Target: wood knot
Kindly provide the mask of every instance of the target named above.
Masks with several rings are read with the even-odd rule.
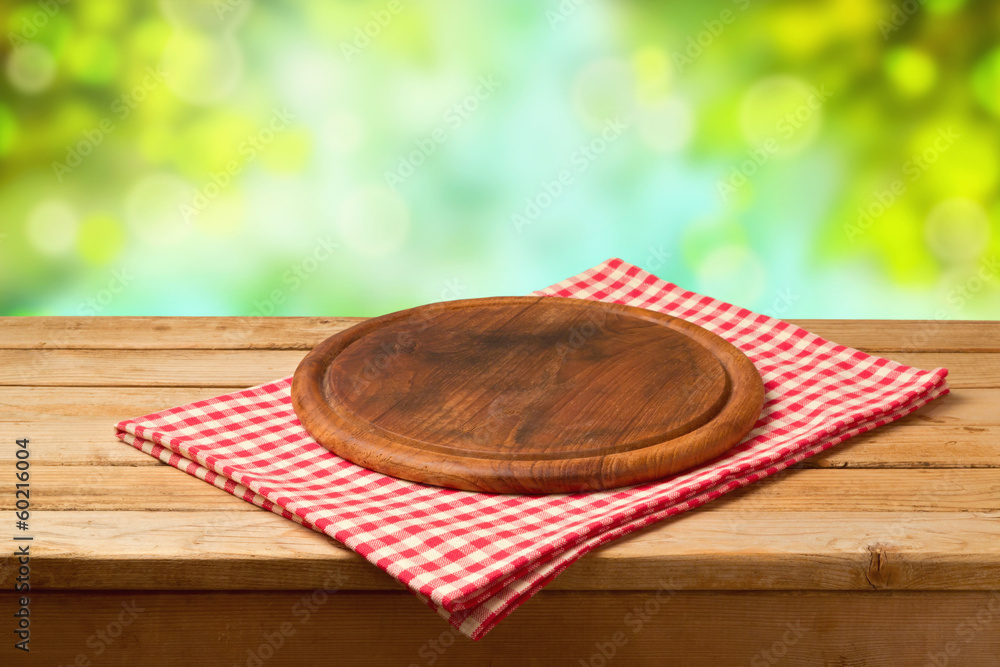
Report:
[[[884,590],[889,588],[889,580],[891,575],[891,571],[889,561],[889,553],[890,547],[880,543],[876,543],[868,546],[870,557],[869,563],[865,574],[869,583],[874,590]]]

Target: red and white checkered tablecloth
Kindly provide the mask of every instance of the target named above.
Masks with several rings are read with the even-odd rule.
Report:
[[[333,537],[405,585],[463,633],[476,640],[589,550],[664,518],[683,512],[779,471],[854,436],[897,419],[948,392],[945,369],[920,370],[832,343],[791,324],[679,288],[617,258],[535,294],[616,302],[663,312],[702,326],[731,342],[752,360],[766,383],[765,405],[758,423],[741,443],[722,456],[698,468],[653,483],[602,492],[532,496],[455,491],[397,479],[354,465],[318,445],[299,424],[290,402],[290,378],[120,422],[116,426],[118,438],[140,450],[243,499]]]

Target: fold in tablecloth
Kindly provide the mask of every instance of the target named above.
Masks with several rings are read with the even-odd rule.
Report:
[[[132,446],[243,499],[333,537],[405,585],[463,633],[477,640],[580,556],[599,545],[775,473],[858,434],[899,418],[946,392],[946,369],[920,370],[832,343],[791,324],[679,288],[617,258],[535,294],[622,303],[667,313],[706,328],[738,347],[752,360],[764,379],[766,391],[764,410],[754,429],[737,447],[703,466],[656,482],[604,492],[536,496],[477,493],[432,487],[393,478],[355,465],[319,446],[300,426],[290,402],[291,378],[117,423],[117,436]]]

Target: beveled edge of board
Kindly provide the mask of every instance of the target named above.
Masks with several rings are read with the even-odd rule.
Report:
[[[302,360],[294,374],[291,392],[293,407],[302,425],[319,444],[357,465],[395,477],[454,489],[500,493],[566,493],[612,489],[653,481],[685,470],[716,457],[733,447],[752,429],[763,407],[765,386],[753,363],[736,347],[707,330],[673,316],[641,308],[593,300],[545,296],[520,296],[470,299],[432,303],[366,320],[321,342]],[[583,458],[527,462],[443,455],[385,438],[358,421],[343,405],[340,411],[330,404],[328,372],[337,353],[377,328],[421,311],[426,313],[470,307],[537,302],[552,299],[574,302],[574,306],[615,312],[660,324],[695,339],[718,359],[732,383],[728,399],[710,422],[665,443],[657,443],[638,449]],[[392,457],[385,456],[384,451],[392,451]]]

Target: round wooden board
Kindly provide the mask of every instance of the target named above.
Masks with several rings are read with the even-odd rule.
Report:
[[[644,309],[589,300],[548,297],[501,297],[436,303],[367,320],[318,344],[297,367],[292,386],[293,406],[303,426],[320,444],[353,463],[399,478],[451,488],[506,493],[551,493],[606,489],[651,481],[695,466],[721,454],[739,442],[754,425],[763,406],[762,379],[749,359],[722,338],[686,321]]]

